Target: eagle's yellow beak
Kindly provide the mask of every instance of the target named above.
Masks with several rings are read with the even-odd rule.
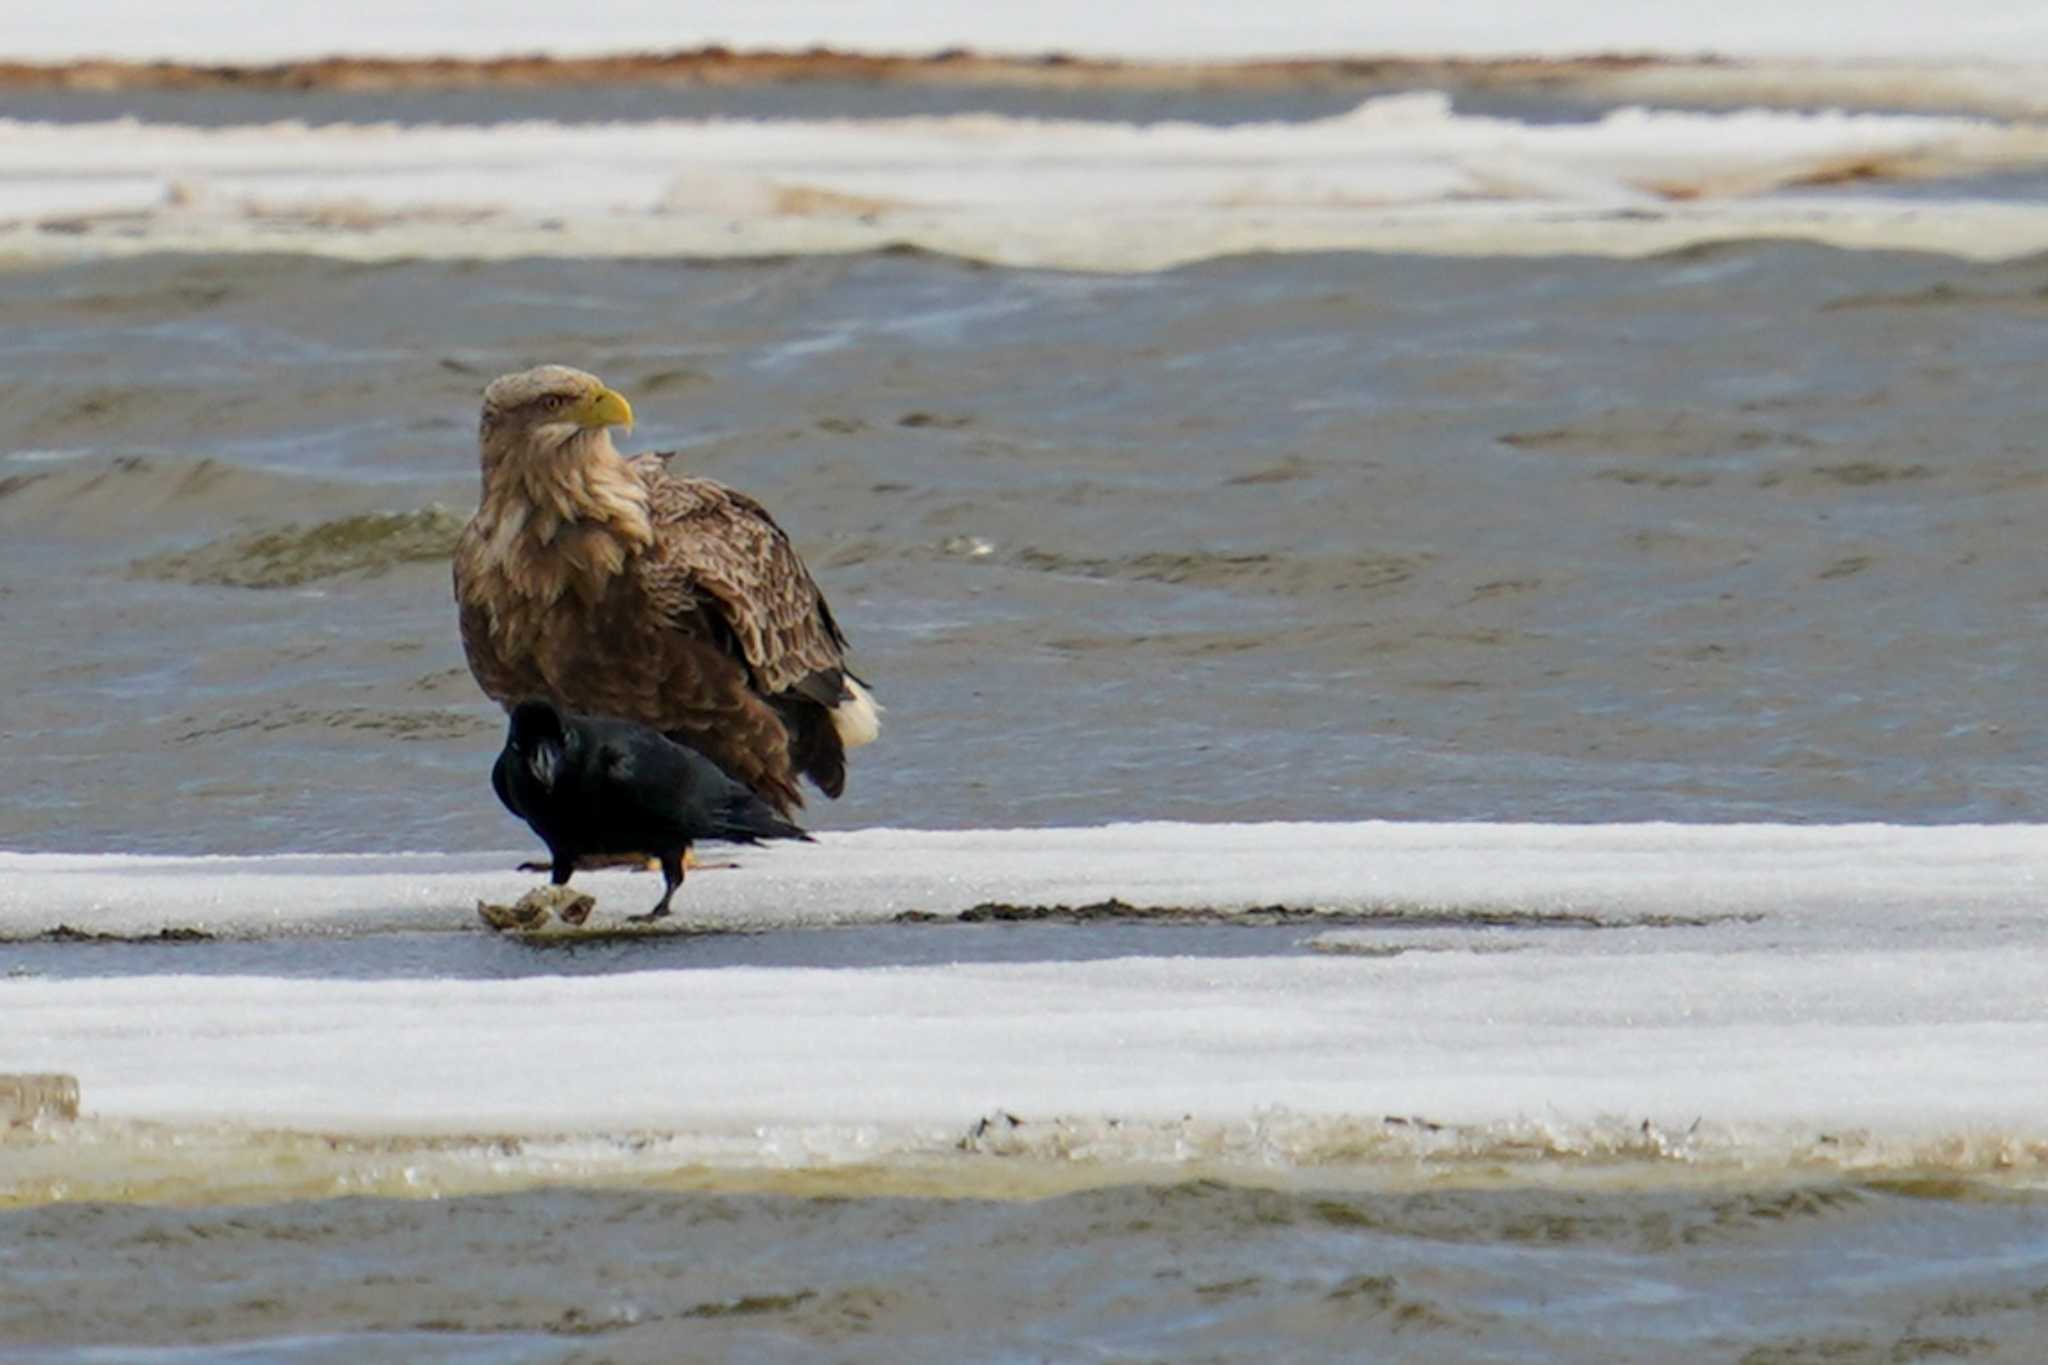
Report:
[[[606,387],[586,396],[572,409],[570,416],[581,425],[592,430],[621,425],[630,431],[634,422],[633,411],[627,399],[615,390]]]

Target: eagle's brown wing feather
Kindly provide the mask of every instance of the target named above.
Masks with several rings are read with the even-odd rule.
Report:
[[[600,607],[585,650],[565,646],[552,653],[562,661],[551,689],[589,711],[638,719],[701,751],[787,816],[803,804],[783,722],[777,711],[755,691],[743,663],[722,640],[719,622],[698,611],[676,618],[650,612],[651,602],[637,592],[627,591]]]
[[[644,593],[673,622],[708,616],[724,632],[764,698],[798,689],[827,707],[839,699],[846,643],[817,586],[788,537],[757,500],[708,479],[670,477],[658,456],[642,456],[632,462],[649,491],[656,543],[636,562]]]

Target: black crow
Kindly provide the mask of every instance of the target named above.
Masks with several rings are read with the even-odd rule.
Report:
[[[527,822],[551,850],[553,885],[567,884],[582,857],[597,854],[637,854],[658,857],[667,884],[653,911],[630,919],[653,920],[668,915],[672,896],[684,879],[683,860],[692,843],[701,839],[753,844],[769,838],[810,838],[704,756],[636,722],[565,714],[546,701],[525,701],[513,708],[506,743],[491,772],[494,791],[507,809]]]

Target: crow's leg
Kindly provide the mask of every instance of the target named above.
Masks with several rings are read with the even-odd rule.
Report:
[[[651,911],[643,915],[629,916],[631,920],[641,922],[654,921],[667,916],[670,912],[671,899],[684,880],[684,855],[682,851],[661,854],[661,864],[666,885],[663,895]]]

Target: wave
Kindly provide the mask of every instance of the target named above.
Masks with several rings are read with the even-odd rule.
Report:
[[[319,506],[339,513],[321,522],[275,526],[139,556],[130,565],[135,576],[175,581],[263,587],[286,586],[346,572],[449,556],[463,519],[438,504],[402,511],[382,509],[379,490],[212,458],[157,454],[102,457],[92,451],[52,451],[7,457],[12,473],[0,473],[0,528],[25,537],[53,533],[116,544],[126,551],[186,540],[224,525],[274,521],[279,510]],[[155,393],[134,392],[136,409],[149,414]],[[118,401],[111,394],[98,400],[106,407]]]
[[[465,518],[438,506],[407,512],[367,513],[305,525],[295,523],[273,530],[241,534],[213,541],[193,549],[148,556],[132,562],[129,573],[137,577],[196,584],[264,589],[296,587],[312,581],[350,574],[379,572],[404,564],[445,561],[451,558]]]
[[[1732,236],[1793,235],[1854,245],[1920,246],[1978,256],[2016,255],[2048,247],[2048,211],[2032,203],[1896,201],[1815,189],[2048,167],[2048,128],[1971,118],[1894,114],[1616,110],[1591,123],[1539,124],[1457,113],[1441,92],[1378,98],[1330,119],[1217,127],[1174,122],[1144,125],[983,115],[804,122],[724,120],[582,125],[536,122],[483,127],[285,124],[216,128],[145,124],[0,123],[0,244],[34,259],[143,251],[292,249],[350,256],[707,255],[848,251],[902,243],[1014,265],[1140,270],[1250,250],[1595,251],[1632,254]],[[59,173],[83,163],[96,167],[91,178]]]

